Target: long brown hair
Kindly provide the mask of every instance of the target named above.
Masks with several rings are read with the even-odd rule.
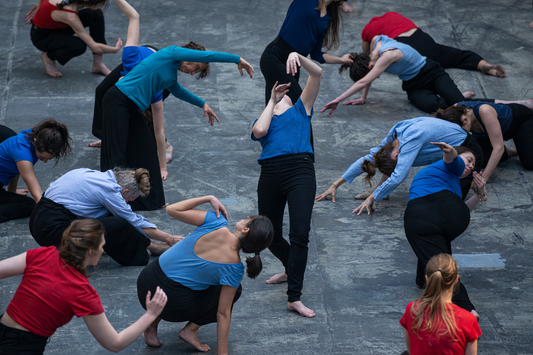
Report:
[[[262,269],[262,262],[259,253],[271,245],[274,235],[274,229],[272,223],[267,217],[260,215],[250,216],[250,221],[248,225],[249,231],[240,241],[241,249],[246,253],[255,253],[254,257],[247,257],[246,260],[248,277],[253,279],[258,276]]]
[[[49,118],[35,125],[31,131],[25,135],[25,139],[31,142],[36,151],[49,153],[56,159],[56,163],[60,158],[68,156],[71,151],[71,144],[72,140],[69,134],[67,127],[63,124],[59,123],[53,118]]]
[[[363,52],[359,53],[350,53],[354,63],[348,64],[342,64],[339,68],[339,74],[342,74],[344,70],[349,69],[349,75],[351,79],[355,82],[359,81],[361,79],[367,75],[370,71],[369,66],[370,60],[370,56],[369,52]]]
[[[438,109],[436,113],[435,112],[433,116],[437,118],[442,119],[449,122],[457,124],[461,127],[463,127],[462,116],[467,114],[467,107],[463,105],[457,106],[451,106],[445,109]]]
[[[339,28],[342,23],[342,20],[340,2],[336,1],[332,1],[326,8],[327,12],[332,18],[329,23],[325,33],[323,46],[328,50],[335,50],[339,48],[340,42]],[[315,10],[319,11],[324,4],[326,0],[319,0],[318,6]]]
[[[364,182],[371,187],[372,185],[371,181],[376,173],[376,169],[379,169],[380,172],[387,176],[391,176],[395,169],[397,164],[397,160],[392,159],[392,153],[394,149],[394,142],[391,142],[382,147],[377,153],[373,154],[374,160],[374,164],[366,159],[361,165],[361,169],[368,174],[363,178]]]

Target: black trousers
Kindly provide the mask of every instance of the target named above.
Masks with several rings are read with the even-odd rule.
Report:
[[[504,142],[513,138],[520,161],[526,170],[533,170],[533,111],[527,107],[519,104],[507,104],[511,108],[513,120],[510,127],[503,135]],[[487,165],[488,161],[493,149],[489,137],[484,137],[476,134],[474,137],[480,146],[486,158],[483,167]],[[505,150],[499,162],[505,162],[509,157]]]
[[[101,160],[101,171],[106,171],[115,167],[144,168],[150,172],[150,193],[147,197],[139,198],[130,203],[133,210],[154,210],[162,207],[165,203],[164,191],[160,173],[160,167],[158,159],[156,141],[138,106],[114,85],[105,95],[103,101],[102,139]]]
[[[259,214],[267,216],[272,222],[274,229],[274,239],[269,249],[282,263],[288,276],[288,289],[287,293],[289,302],[294,302],[300,300],[308,254],[309,235],[312,211],[316,192],[316,182],[314,166],[310,155],[306,153],[287,155],[276,157],[263,161],[261,168],[261,173],[258,185],[258,198]],[[282,229],[284,210],[287,203],[289,208],[289,242],[284,238]]]
[[[27,331],[23,331],[18,329],[12,328],[0,323],[0,355],[38,355],[43,354],[48,341],[48,337],[39,336]]]
[[[418,28],[410,37],[396,37],[395,40],[408,45],[418,51],[422,56],[426,56],[427,58],[439,63],[443,69],[454,68],[470,70],[476,70],[479,63],[483,58],[476,53],[469,50],[463,50],[439,44],[429,35]]]
[[[213,285],[204,290],[193,290],[167,277],[159,265],[159,260],[157,259],[143,269],[138,278],[137,283],[137,291],[139,300],[143,308],[146,309],[146,295],[149,290],[153,296],[158,285],[167,294],[168,300],[166,305],[159,317],[165,321],[174,322],[182,322],[189,321],[200,326],[211,323],[217,323],[217,316],[218,306],[222,285]],[[242,287],[240,284],[233,299],[233,305],[240,298],[242,291]]]
[[[460,197],[449,191],[445,190],[409,201],[404,216],[404,227],[407,238],[418,259],[417,267],[416,284],[420,287],[424,287],[426,266],[431,257],[441,253],[452,254],[451,242],[463,233],[469,225],[470,219],[470,210]],[[452,302],[458,306],[468,311],[475,309],[463,284],[459,281],[457,289],[452,298]]]
[[[97,218],[104,225],[106,242],[104,246],[104,250],[110,257],[121,265],[130,266],[142,266],[148,263],[149,257],[146,249],[151,241],[122,217],[109,216]],[[60,246],[63,233],[73,220],[79,218],[63,206],[43,196],[39,202],[31,215],[29,225],[31,234],[37,243],[42,246]]]
[[[74,36],[75,32],[70,26],[63,29],[42,29],[33,24],[31,27],[31,39],[36,48],[41,51],[46,52],[49,58],[58,62],[63,66],[71,59],[82,54],[86,51],[87,45],[79,37]],[[106,44],[105,35],[105,20],[102,10],[81,9],[77,14],[84,27],[89,27],[90,35],[96,43]]]

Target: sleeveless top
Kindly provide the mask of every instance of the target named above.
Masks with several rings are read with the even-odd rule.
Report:
[[[458,106],[462,105],[468,108],[473,109],[474,114],[477,120],[483,128],[483,133],[479,133],[473,132],[472,134],[475,136],[480,136],[487,137],[488,135],[484,124],[479,114],[479,107],[486,104],[495,109],[499,123],[501,127],[502,135],[504,135],[510,127],[513,119],[512,112],[509,106],[502,104],[497,104],[489,102],[477,101],[464,101],[457,103]]]
[[[380,39],[382,43],[380,51],[380,57],[385,49],[394,48],[400,50],[403,54],[403,59],[388,66],[386,72],[397,75],[403,81],[408,81],[414,78],[426,64],[426,57],[422,56],[414,49],[410,46],[396,41],[384,35],[378,36],[374,44],[374,49]]]
[[[33,24],[38,27],[44,29],[61,29],[69,27],[69,25],[65,23],[56,21],[51,18],[51,13],[56,10],[74,13],[77,14],[77,12],[72,10],[64,9],[60,9],[55,5],[51,4],[48,0],[44,0],[38,10],[33,20]]]

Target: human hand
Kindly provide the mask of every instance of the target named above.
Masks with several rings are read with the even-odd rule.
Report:
[[[25,16],[25,24],[31,24],[33,19],[34,19],[36,13],[39,8],[39,7],[38,3],[37,5],[34,5]]]
[[[298,73],[298,69],[301,65],[298,53],[296,52],[292,52],[289,56],[286,63],[286,70],[287,74],[292,74],[292,76],[294,76]]]
[[[160,171],[161,169],[161,178],[162,180],[166,180],[168,175],[168,172],[166,168],[165,169],[161,168]]]
[[[16,192],[16,194],[23,195],[23,196],[27,196],[29,192],[29,190],[27,189],[17,189]]]
[[[337,106],[340,101],[341,100],[336,99],[326,104],[322,110],[321,109],[320,113],[324,113],[327,109],[332,110],[328,113],[331,115],[334,112],[337,107]]]
[[[289,90],[291,83],[284,84],[278,85],[278,82],[276,82],[273,87],[271,93],[271,100],[273,100],[274,104],[275,105],[279,103],[283,98]]]
[[[361,98],[358,99],[350,100],[343,102],[343,105],[360,105],[365,104],[365,100],[364,100]]]
[[[212,127],[214,125],[214,121],[220,122],[218,118],[214,112],[209,106],[206,102],[203,107],[204,113],[204,118],[205,120],[208,115],[209,117],[209,123]]]
[[[170,246],[172,246],[180,241],[184,239],[184,237],[176,235],[170,235],[170,237],[167,243]]]
[[[374,211],[373,205],[374,199],[372,195],[370,195],[360,206],[355,209],[354,209],[352,213],[357,213],[357,215],[360,215],[365,208],[370,216],[371,211]]]
[[[444,153],[448,154],[452,153],[455,149],[450,145],[446,143],[442,142],[430,142],[430,144],[434,145],[440,148]]]
[[[119,38],[117,38],[114,46],[112,48],[114,49],[110,52],[113,53],[117,53],[121,48],[123,43],[121,39]]]
[[[342,62],[342,64],[352,64],[353,62],[353,58],[351,54],[346,54],[341,57],[340,58]]]
[[[475,184],[476,190],[476,194],[479,199],[479,201],[486,201],[487,199],[486,182],[482,176],[482,174],[475,171],[473,173],[473,183]]]
[[[227,219],[225,220],[229,220],[228,214],[224,206],[217,198],[213,196],[210,202],[217,216],[217,218],[219,218],[221,213],[225,218]]]
[[[151,315],[156,317],[160,315],[165,306],[167,302],[167,296],[163,290],[158,286],[154,295],[150,300],[151,294],[149,290],[146,296],[146,307],[147,313]]]
[[[254,69],[253,68],[250,64],[241,57],[241,58],[238,64],[238,69],[240,73],[241,76],[244,76],[243,69],[249,74],[250,78],[253,78]]]
[[[336,194],[337,188],[335,185],[331,185],[326,191],[315,198],[316,201],[327,200],[327,196],[331,196],[332,198],[332,202],[335,202],[336,200]]]

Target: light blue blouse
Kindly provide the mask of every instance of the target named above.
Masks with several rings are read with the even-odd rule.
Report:
[[[426,57],[418,53],[415,49],[408,45],[396,41],[384,35],[378,36],[374,44],[374,49],[380,39],[382,43],[380,51],[380,56],[386,49],[395,48],[399,50],[403,53],[403,58],[399,61],[388,66],[386,72],[397,75],[403,81],[407,81],[413,79],[420,71],[426,63]]]

